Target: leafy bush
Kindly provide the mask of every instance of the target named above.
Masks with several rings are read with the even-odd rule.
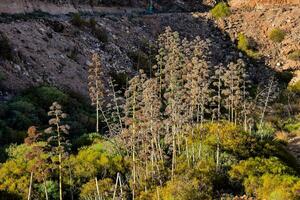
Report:
[[[294,175],[297,173],[291,168],[286,165],[277,158],[276,157],[264,158],[257,157],[255,158],[251,158],[247,160],[242,161],[238,164],[234,165],[229,172],[231,179],[240,181],[244,186],[245,190],[248,195],[255,196],[259,199],[277,199],[281,200],[290,199],[294,199],[298,195],[293,191],[293,187],[295,187],[296,183],[299,183],[300,179]]]
[[[50,26],[54,31],[58,33],[62,33],[65,29],[64,25],[60,22],[55,20],[56,21],[51,21],[53,20],[49,21],[48,22]]]
[[[258,52],[254,50],[253,49],[253,48],[249,40],[244,34],[240,33],[238,36],[238,49],[239,49],[245,53],[250,57],[255,58],[259,58],[260,56]]]
[[[74,47],[67,55],[68,57],[69,58],[76,62],[77,62],[77,57],[79,52],[77,48]]]
[[[256,192],[257,194],[258,199],[282,200],[293,199],[299,199],[299,186],[300,180],[298,177],[289,175],[280,175],[282,176],[266,174],[261,177],[259,187]]]
[[[224,2],[221,2],[219,3],[210,11],[213,17],[217,19],[226,17],[230,15],[231,13],[229,6]]]
[[[296,61],[300,61],[300,50],[296,50],[292,52],[288,55],[288,59]]]
[[[82,19],[80,14],[78,13],[76,13],[72,15],[71,23],[75,26],[79,27],[83,27],[81,26],[85,25],[86,22]]]
[[[50,87],[42,86],[43,87],[32,88],[24,92],[21,96],[17,96],[8,102],[1,103],[0,108],[0,144],[19,143],[23,142],[28,127],[33,125],[43,127],[48,123],[49,118],[47,115],[47,111],[52,102],[57,101],[61,103],[63,107],[69,115],[67,123],[72,127],[70,137],[70,139],[77,138],[83,133],[92,132],[94,129],[95,121],[93,115],[94,111],[86,101],[86,100],[77,95],[70,93],[72,92],[65,93],[54,87]]]
[[[177,180],[167,182],[166,186],[161,189],[160,191],[162,199],[163,200],[182,200],[201,199],[205,199],[207,200],[212,199],[212,184],[206,179],[198,180],[200,179],[194,178],[188,178],[186,179],[182,178],[180,179],[175,179]]]
[[[48,180],[47,182],[46,180],[46,186],[48,194],[48,198],[51,199],[59,199],[59,189],[58,184],[57,182],[52,180]],[[40,194],[44,194],[45,192],[45,187],[44,189],[45,185],[43,184],[39,184],[37,189],[39,193]],[[43,195],[45,199],[46,199],[45,195]]]
[[[5,75],[4,74],[0,72],[0,82],[6,79]]]
[[[300,81],[296,81],[298,82],[292,84],[288,86],[288,90],[297,94],[300,94]]]
[[[274,136],[275,131],[276,131],[272,124],[270,123],[262,123],[262,124],[258,126],[258,130],[255,133],[258,137],[263,138],[271,138],[271,140]]]
[[[127,73],[123,72],[121,72],[111,71],[109,74],[111,77],[114,83],[115,85],[116,83],[116,91],[119,90],[123,92],[121,93],[124,93],[128,84],[129,78],[130,78]]]
[[[282,30],[278,28],[276,28],[272,30],[269,34],[270,41],[271,40],[274,42],[279,43],[283,41],[285,37],[286,33]]]
[[[284,129],[289,132],[291,133],[300,131],[300,122],[297,120],[290,120],[289,122],[284,125]]]
[[[13,59],[12,48],[10,44],[9,40],[4,34],[0,32],[0,57],[4,59],[11,60]]]
[[[291,168],[289,167],[277,158],[276,157],[266,158],[257,157],[253,158],[248,158],[250,159],[240,161],[238,164],[232,166],[231,171],[230,169],[229,174],[232,179],[241,180],[241,181],[251,176],[257,176],[259,177],[266,173],[269,174],[279,175],[290,174],[295,174],[295,171]]]
[[[284,83],[287,84],[293,79],[293,73],[289,71],[284,71],[280,72],[276,72],[276,77],[278,80],[279,81]]]
[[[95,29],[97,24],[96,20],[94,19],[96,18],[90,18],[89,23],[90,28]]]
[[[25,130],[30,126],[33,124],[37,124],[39,123],[39,119],[38,118],[35,114],[36,113],[36,109],[34,105],[28,102],[24,101],[17,101],[9,104],[8,107],[9,112],[7,114],[7,121],[9,126],[14,128],[16,130]]]
[[[149,74],[151,69],[150,66],[151,68],[149,61],[149,56],[147,54],[140,50],[138,50],[136,51],[128,52],[127,54],[128,56],[132,61],[135,69],[138,70],[143,69],[145,73]]]
[[[99,192],[103,198],[107,199],[113,195],[114,189],[114,182],[113,180],[109,178],[104,178],[106,179],[98,180]],[[84,200],[85,199],[97,199],[97,191],[95,185],[95,179],[91,179],[91,180],[82,186],[80,194],[80,199]]]
[[[41,86],[43,87],[34,88],[26,92],[27,93],[23,98],[27,99],[37,106],[40,106],[46,110],[48,110],[49,106],[52,105],[53,102],[59,102],[59,103],[64,105],[68,103],[69,99],[70,100],[68,95],[54,87],[53,87]]]
[[[108,41],[108,35],[107,31],[103,28],[99,28],[95,27],[92,31],[92,32],[96,38],[100,41],[104,43],[107,43]]]
[[[100,134],[98,133],[91,133],[89,134],[84,134],[80,136],[81,137],[75,139],[73,142],[73,147],[76,149],[78,149],[84,146],[87,146],[91,145],[96,141],[101,139],[102,138]]]

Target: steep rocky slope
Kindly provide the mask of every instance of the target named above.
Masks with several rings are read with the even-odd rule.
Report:
[[[145,50],[145,46],[153,43],[166,26],[171,26],[172,29],[178,31],[182,37],[192,38],[199,35],[205,42],[208,50],[206,51],[209,61],[216,65],[220,63],[226,64],[239,58],[239,52],[232,43],[227,35],[223,34],[209,18],[207,14],[201,14],[196,17],[188,13],[180,14],[165,14],[149,15],[133,17],[118,17],[114,16],[98,17],[96,19],[98,26],[108,37],[107,41],[98,40],[88,27],[79,28],[73,25],[69,22],[69,18],[54,18],[52,17],[45,19],[14,20],[9,22],[1,23],[1,34],[8,38],[9,43],[12,48],[13,60],[0,59],[1,73],[5,78],[3,84],[8,90],[15,91],[19,91],[29,87],[44,84],[48,84],[71,90],[87,96],[87,67],[92,52],[99,52],[103,60],[107,76],[113,73],[117,73],[126,72],[129,76],[134,73],[133,67],[136,61],[136,55],[140,52],[144,55],[152,56]],[[251,68],[253,69],[262,69],[266,66],[262,65]]]
[[[100,52],[107,76],[124,73],[130,76],[135,73],[136,64],[146,57],[154,57],[148,53],[149,44],[153,45],[158,35],[167,25],[180,33],[182,37],[193,38],[198,36],[205,41],[207,48],[206,53],[210,62],[215,65],[222,63],[224,64],[242,58],[248,62],[251,75],[254,80],[264,79],[267,67],[275,71],[292,70],[297,70],[300,66],[298,61],[289,60],[287,56],[291,51],[299,49],[300,21],[300,7],[284,7],[278,8],[267,8],[260,10],[234,10],[231,16],[223,20],[214,21],[208,12],[192,13],[165,13],[149,15],[139,15],[128,13],[124,14],[93,15],[85,16],[87,23],[91,17],[95,17],[97,24],[97,34],[87,25],[79,27],[70,23],[71,17],[67,15],[47,16],[29,18],[25,16],[3,16],[0,25],[0,38],[7,38],[10,47],[13,59],[5,59],[0,57],[0,73],[4,80],[2,84],[6,90],[15,92],[34,86],[46,84],[54,85],[64,89],[71,90],[87,96],[87,70],[92,52]],[[237,48],[237,35],[242,32],[257,43],[257,48],[262,56],[262,60],[254,60],[244,55]],[[268,32],[276,27],[284,29],[287,33],[285,40],[280,44],[275,44],[268,39]],[[111,9],[119,9],[114,7],[109,8],[105,7],[106,12],[111,12]]]
[[[237,43],[238,34],[242,33],[252,40],[255,47],[257,49],[268,66],[277,71],[291,70],[294,71],[300,70],[300,61],[290,59],[289,54],[300,49],[300,7],[296,6],[282,6],[278,7],[247,10],[241,9],[237,9],[226,19],[218,21],[218,26],[229,34],[233,42]],[[280,43],[273,42],[269,37],[271,31],[276,28],[283,30],[286,34],[284,40]]]

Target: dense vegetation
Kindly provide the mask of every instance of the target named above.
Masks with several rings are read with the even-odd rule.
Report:
[[[250,80],[246,63],[242,60],[234,60],[227,65],[212,65],[207,58],[204,42],[198,37],[191,41],[180,38],[178,33],[168,28],[158,39],[159,50],[156,59],[156,65],[152,67],[153,73],[147,75],[142,69],[129,81],[124,95],[110,78],[105,79],[100,56],[94,53],[89,70],[88,82],[90,99],[93,107],[85,104],[86,100],[52,87],[43,87],[35,88],[1,105],[0,116],[1,143],[6,157],[0,165],[0,199],[133,199],[178,200],[231,198],[244,195],[261,199],[299,199],[300,181],[298,164],[295,159],[286,149],[287,133],[299,134],[299,123],[297,101],[299,94],[282,86],[277,76],[271,73],[263,83],[254,83]],[[278,109],[269,116],[270,104]],[[283,106],[288,104],[288,110]]]

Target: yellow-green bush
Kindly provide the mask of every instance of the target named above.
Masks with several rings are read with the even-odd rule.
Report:
[[[221,2],[219,3],[210,11],[213,17],[217,19],[226,17],[230,15],[231,13],[229,6],[224,2]]]
[[[106,179],[98,180],[98,182],[99,192],[101,197],[105,199],[112,197],[114,188],[114,182],[113,180],[109,178],[104,178]],[[98,195],[97,196],[97,191],[95,179],[91,179],[91,180],[82,186],[80,194],[80,199],[84,200],[85,199],[96,199]]]
[[[250,42],[249,40],[244,34],[240,33],[238,36],[238,49],[239,49],[245,53],[250,57],[254,58],[258,58],[260,57],[259,53],[251,48]]]
[[[285,37],[286,33],[282,30],[278,28],[276,28],[272,30],[269,34],[270,41],[271,40],[274,42],[279,43],[283,41]]]
[[[295,82],[297,83],[292,84],[288,87],[288,91],[289,90],[295,93],[300,94],[300,81]]]
[[[299,192],[298,194],[300,180],[298,177],[289,175],[277,175],[265,174],[260,178],[260,182],[259,186],[256,191],[256,197],[259,199],[280,200],[288,200],[299,199]]]
[[[296,176],[294,170],[289,167],[282,162],[276,157],[272,157],[267,159],[265,158],[255,157],[257,158],[251,158],[247,160],[242,161],[238,164],[234,165],[229,172],[231,179],[240,181],[243,185],[246,193],[249,195],[257,197],[259,199],[272,199],[276,200],[295,199],[299,198],[296,188],[299,188],[300,183],[300,179]]]
[[[288,59],[296,61],[300,61],[300,50],[296,50],[288,54]]]

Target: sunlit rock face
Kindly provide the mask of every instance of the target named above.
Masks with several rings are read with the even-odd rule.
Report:
[[[230,6],[234,7],[235,8],[255,8],[253,7],[259,8],[263,8],[277,6],[295,5],[300,5],[300,1],[298,0],[230,0],[229,2]]]

